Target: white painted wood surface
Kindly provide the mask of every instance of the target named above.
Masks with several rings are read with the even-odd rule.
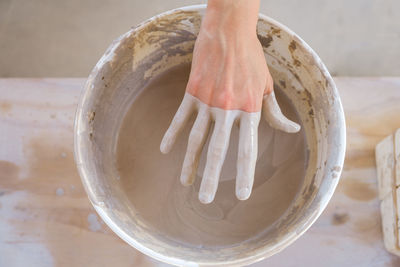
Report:
[[[398,244],[397,211],[397,201],[395,177],[394,166],[395,166],[394,149],[394,140],[393,135],[389,135],[377,144],[375,154],[377,170],[378,192],[379,198],[381,202],[381,211],[383,235],[385,247],[390,252],[395,254],[399,253],[397,248]]]
[[[382,141],[377,144],[375,152],[377,170],[378,190],[379,198],[381,201],[381,211],[383,230],[384,243],[387,250],[400,257],[399,234],[400,194],[400,189],[398,188],[400,185],[400,173],[396,170],[400,170],[400,128],[394,133],[386,137]]]
[[[160,266],[164,265],[143,255],[123,242],[104,225],[89,204],[73,162],[73,120],[75,107],[85,79],[0,79],[0,266]],[[341,180],[332,200],[323,214],[305,235],[282,252],[253,266],[325,266],[400,266],[400,259],[384,250],[381,226],[374,151],[377,143],[400,127],[400,78],[336,78],[346,114],[348,143],[344,169]]]

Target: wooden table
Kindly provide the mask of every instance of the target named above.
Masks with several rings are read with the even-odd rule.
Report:
[[[117,237],[100,219],[90,205],[82,186],[73,161],[73,121],[75,108],[85,79],[0,79],[0,266],[165,266],[134,250]],[[400,266],[400,259],[386,252],[383,245],[377,188],[374,148],[379,141],[400,126],[400,78],[351,78],[339,77],[335,80],[340,91],[346,115],[348,144],[344,169],[340,183],[330,203],[323,214],[304,236],[280,253],[253,266]]]

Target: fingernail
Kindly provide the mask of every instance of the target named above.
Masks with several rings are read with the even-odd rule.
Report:
[[[294,122],[292,122],[292,127],[293,125],[294,132],[296,132],[300,131],[301,127],[300,125]]]
[[[301,127],[300,125],[292,121],[288,121],[287,127],[286,128],[286,132],[291,133],[295,133],[299,131]]]
[[[189,186],[193,184],[193,183],[192,179],[190,179],[189,175],[185,173],[182,173],[180,179],[182,185],[185,186]]]
[[[163,139],[160,145],[160,150],[163,154],[167,154],[169,151],[169,146],[167,142]]]
[[[207,204],[211,203],[213,199],[211,195],[206,194],[202,193],[199,194],[199,199],[201,203],[206,204]]]
[[[163,144],[163,142],[160,146],[160,149],[161,153],[166,154],[165,147]]]
[[[238,199],[240,200],[244,200],[248,199],[250,195],[250,191],[249,188],[245,187],[240,189],[239,188],[237,195]]]

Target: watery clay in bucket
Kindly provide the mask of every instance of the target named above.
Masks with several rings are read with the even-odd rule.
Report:
[[[230,246],[247,240],[268,229],[291,205],[302,184],[306,168],[305,156],[306,144],[303,130],[295,134],[289,134],[274,130],[262,119],[259,126],[259,147],[254,186],[251,197],[245,201],[237,200],[235,194],[236,160],[238,136],[238,126],[233,127],[229,148],[223,169],[215,201],[207,205],[201,204],[198,199],[198,192],[205,161],[206,151],[203,152],[195,183],[189,187],[185,187],[180,184],[179,178],[186,148],[188,135],[193,124],[194,116],[169,154],[163,156],[159,149],[161,140],[183,97],[190,70],[190,65],[184,65],[174,68],[151,81],[135,100],[127,113],[120,130],[117,149],[117,164],[121,185],[136,212],[155,232],[188,246]],[[276,87],[277,98],[283,112],[291,119],[301,124],[301,122],[288,98]]]

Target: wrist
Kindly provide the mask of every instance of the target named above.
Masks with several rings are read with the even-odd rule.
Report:
[[[242,33],[255,33],[258,19],[259,6],[260,0],[209,0],[208,3],[206,13],[203,22],[203,26],[210,30],[217,28],[229,31]]]

